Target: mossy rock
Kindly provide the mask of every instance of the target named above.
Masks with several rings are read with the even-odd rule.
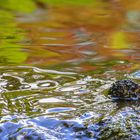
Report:
[[[132,100],[139,99],[140,97],[140,85],[129,79],[124,79],[126,80],[119,80],[114,83],[113,83],[108,92],[108,96],[109,95],[114,99],[119,99]]]

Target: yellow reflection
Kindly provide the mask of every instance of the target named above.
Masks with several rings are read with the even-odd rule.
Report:
[[[111,36],[110,45],[111,43],[110,47],[114,49],[120,49],[129,48],[130,46],[127,40],[126,36],[124,32],[113,32],[113,34]]]

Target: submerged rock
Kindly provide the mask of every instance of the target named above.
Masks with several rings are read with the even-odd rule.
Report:
[[[102,120],[102,123],[98,123],[98,132],[96,138],[100,140],[140,140],[140,113],[139,108],[136,108],[136,106],[134,111],[134,108],[127,107],[125,108],[109,118]]]
[[[87,122],[87,124],[83,123],[85,122],[68,121],[64,121],[57,127],[61,128],[59,132],[62,134],[61,139],[65,139],[70,140],[70,139],[83,140],[140,140],[140,112],[139,107],[126,107],[119,111],[115,114],[110,115],[112,116],[105,117],[100,120],[100,119],[96,122],[95,123]]]
[[[140,99],[140,85],[129,79],[124,79],[126,80],[119,80],[112,84],[112,86],[110,88],[108,93],[112,98],[117,99],[125,99],[129,100]]]

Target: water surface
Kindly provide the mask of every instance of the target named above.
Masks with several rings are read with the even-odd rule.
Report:
[[[25,9],[16,10],[10,6],[10,13],[4,6],[0,13],[0,27],[1,31],[0,40],[0,94],[0,139],[3,140],[30,140],[69,140],[73,139],[78,140],[86,140],[107,139],[111,140],[120,139],[129,139],[140,140],[140,101],[114,101],[107,96],[107,91],[113,82],[119,79],[129,78],[140,83],[140,66],[139,62],[140,58],[139,40],[140,34],[140,12],[139,8],[140,2],[116,1],[111,0],[107,1],[103,0],[90,2],[90,0],[85,3],[82,0],[80,4],[77,2],[63,2],[60,4],[57,0],[53,2],[48,0],[46,3],[36,3],[37,8]]]

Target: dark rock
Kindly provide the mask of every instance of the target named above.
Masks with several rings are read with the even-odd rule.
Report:
[[[140,98],[140,85],[131,80],[127,79],[123,80],[119,80],[112,84],[112,86],[110,88],[108,93],[112,98],[117,99],[127,99],[129,100],[136,99]]]

